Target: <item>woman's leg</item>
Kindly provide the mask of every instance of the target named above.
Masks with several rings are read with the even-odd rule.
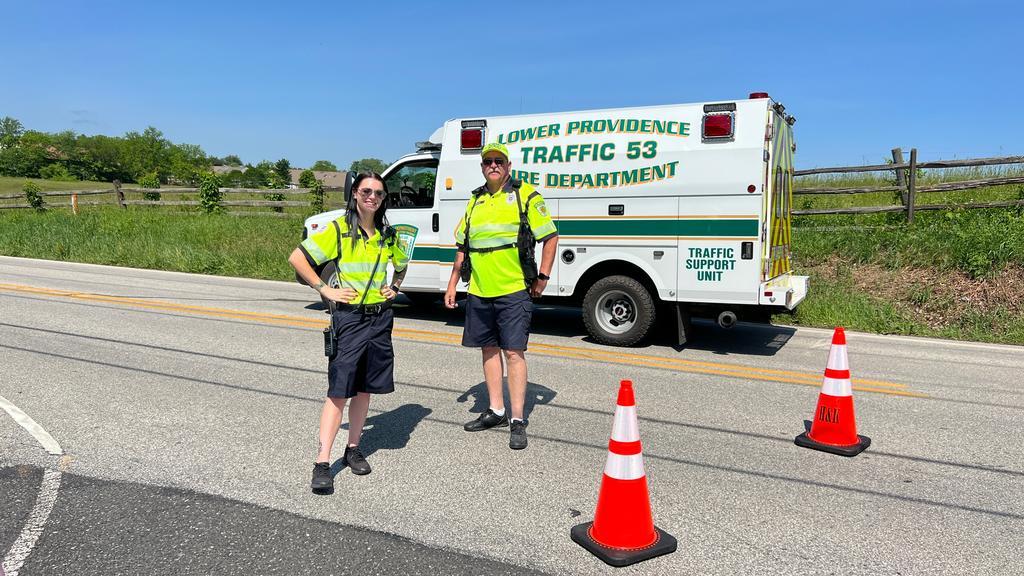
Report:
[[[330,462],[330,456],[332,448],[336,435],[341,423],[342,415],[347,398],[332,398],[328,397],[325,401],[322,411],[319,430],[317,462]],[[363,414],[363,418],[365,421],[366,410],[364,407]],[[360,422],[360,430],[362,426],[362,422]]]
[[[348,446],[353,447],[358,447],[362,432],[368,413],[368,408],[370,401],[370,394],[363,392],[358,392],[356,397],[352,398],[349,407],[349,427]]]

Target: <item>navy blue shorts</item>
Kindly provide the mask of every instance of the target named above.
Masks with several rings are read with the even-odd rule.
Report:
[[[465,324],[462,345],[468,347],[499,347],[505,350],[514,350],[525,351],[527,347],[533,308],[533,303],[527,291],[523,291],[492,298],[484,298],[470,294],[467,299]]]
[[[364,314],[354,311],[334,311],[332,322],[338,342],[338,352],[328,361],[328,376],[329,386],[327,396],[334,398],[352,398],[359,392],[382,394],[394,392],[394,353],[392,344],[393,312],[390,308],[378,314]]]

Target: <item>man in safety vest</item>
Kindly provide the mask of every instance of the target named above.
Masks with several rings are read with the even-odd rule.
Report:
[[[510,424],[503,400],[501,351],[507,366],[511,416],[510,449],[522,449],[528,446],[524,410],[527,382],[527,367],[524,354],[527,347],[532,310],[531,297],[539,297],[547,285],[557,249],[557,231],[541,195],[529,184],[510,179],[509,151],[502,143],[491,143],[482,148],[481,168],[487,183],[474,191],[455,235],[458,250],[445,296],[447,308],[455,308],[456,287],[467,263],[469,286],[462,346],[482,348],[484,374],[491,407],[478,418],[465,424],[464,429],[473,432]],[[533,255],[536,242],[543,242],[541,263],[538,271]]]

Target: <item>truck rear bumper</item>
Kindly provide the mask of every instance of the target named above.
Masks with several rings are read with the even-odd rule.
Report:
[[[785,274],[761,284],[759,294],[759,304],[767,306],[782,306],[789,310],[793,310],[807,295],[809,288],[809,277]]]

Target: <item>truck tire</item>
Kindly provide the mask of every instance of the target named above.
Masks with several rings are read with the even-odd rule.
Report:
[[[329,286],[333,288],[338,288],[340,285],[337,276],[337,270],[335,261],[332,260],[325,264],[319,275],[321,280]],[[321,295],[321,299],[325,307],[329,308],[329,301]]]
[[[588,332],[599,343],[618,346],[629,346],[637,343],[647,336],[655,320],[656,310],[654,300],[646,288],[637,280],[628,276],[618,275],[604,278],[598,281],[587,290],[583,303],[583,319]]]

